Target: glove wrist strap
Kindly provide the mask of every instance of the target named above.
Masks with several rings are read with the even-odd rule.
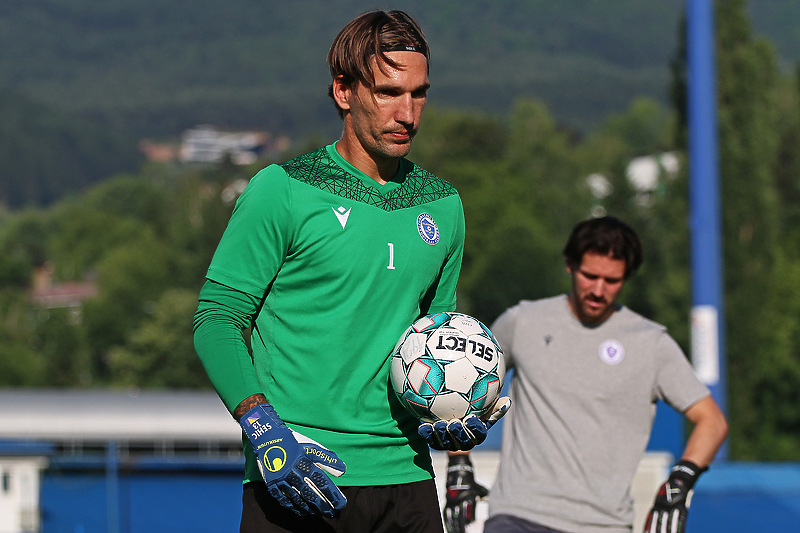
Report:
[[[267,403],[257,404],[240,418],[239,423],[242,428],[252,442],[260,441],[266,433],[275,428],[285,427],[285,425],[279,417],[272,406]]]
[[[469,455],[465,454],[450,454],[447,471],[448,474],[473,474],[473,467]]]
[[[449,459],[448,464],[449,466],[460,465],[467,465],[472,466],[469,454],[458,453],[460,454],[449,454]]]
[[[681,460],[673,466],[669,477],[673,479],[678,479],[683,482],[687,489],[691,489],[694,485],[701,474],[708,470],[708,467],[700,467],[691,461],[685,460]]]

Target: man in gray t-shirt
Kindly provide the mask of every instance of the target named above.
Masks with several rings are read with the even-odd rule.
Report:
[[[515,370],[510,389],[514,407],[506,414],[499,471],[490,493],[490,510],[484,533],[560,532],[579,533],[631,533],[634,506],[630,494],[631,483],[650,436],[657,399],[661,399],[686,416],[694,425],[682,457],[657,495],[644,531],[683,532],[693,484],[709,465],[727,434],[727,422],[705,385],[698,380],[684,354],[663,327],[616,303],[624,283],[641,264],[641,244],[633,229],[613,217],[586,220],[575,227],[564,250],[567,270],[573,280],[570,294],[533,301],[522,301],[505,311],[490,327],[505,352],[507,365]],[[468,454],[451,454],[448,470],[445,522],[450,533],[460,533],[474,517],[475,500],[486,492],[474,482]]]

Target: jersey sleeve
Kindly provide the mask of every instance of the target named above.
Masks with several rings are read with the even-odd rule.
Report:
[[[710,390],[698,378],[692,366],[677,343],[664,330],[659,336],[656,345],[656,350],[659,360],[659,366],[655,384],[656,388],[655,393],[656,398],[663,400],[678,411],[683,412],[697,402],[710,394]]]
[[[231,413],[242,400],[261,391],[256,378],[252,360],[245,339],[244,334],[259,303],[255,297],[212,281],[207,281],[200,292],[198,308],[194,320],[194,346],[212,384],[225,405]]]
[[[238,200],[208,269],[206,282],[200,292],[198,307],[194,321],[194,339],[195,349],[215,389],[230,412],[244,399],[256,393],[261,392],[244,333],[251,326],[264,296],[284,260],[291,241],[291,196],[286,174],[278,165],[271,165],[254,176]]]
[[[228,224],[213,257],[207,273],[208,279],[261,298],[283,263],[291,243],[292,227],[292,201],[288,176],[279,165],[271,165],[254,176],[237,202]]]
[[[455,196],[457,205],[453,213],[452,231],[450,245],[448,253],[437,280],[429,290],[428,294],[421,304],[421,313],[426,314],[456,310],[456,290],[463,257],[465,234],[465,220],[462,203],[459,196]]]

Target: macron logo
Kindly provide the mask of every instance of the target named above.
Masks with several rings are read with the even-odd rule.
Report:
[[[343,229],[345,228],[351,209],[351,208],[345,209],[342,205],[337,208],[332,208],[332,209]]]

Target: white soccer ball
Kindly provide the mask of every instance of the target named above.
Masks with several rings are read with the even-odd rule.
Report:
[[[477,319],[461,313],[443,312],[422,317],[406,330],[399,340],[392,354],[390,373],[392,387],[403,406],[421,420],[428,422],[440,420],[460,419],[470,414],[482,415],[492,407],[502,388],[505,374],[505,363],[502,350],[489,329]]]

